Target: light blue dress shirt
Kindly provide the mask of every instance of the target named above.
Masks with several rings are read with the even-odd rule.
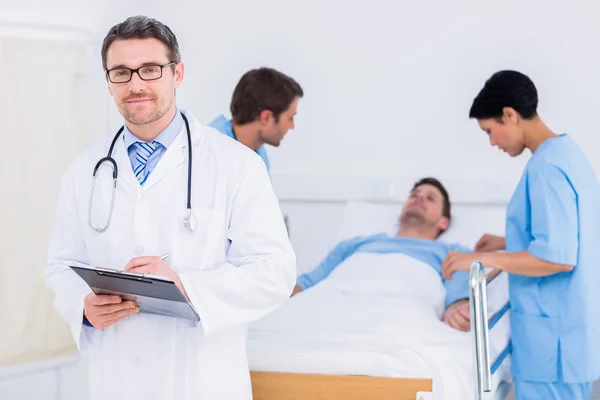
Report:
[[[215,119],[207,125],[230,137],[237,141],[238,140],[233,130],[232,120],[225,118],[222,114]],[[268,156],[264,145],[261,145],[255,152],[262,158],[264,162],[268,172],[270,172],[270,166]]]
[[[169,146],[181,131],[184,121],[179,110],[178,109],[176,115],[166,128],[156,137],[155,141],[159,143],[159,145],[154,152],[148,159],[146,167],[150,175],[160,159]],[[124,133],[124,144],[129,156],[133,171],[138,164],[136,157],[136,148],[134,145],[135,142],[144,142],[133,135],[125,124]]]
[[[456,244],[449,244],[439,241],[392,236],[383,233],[364,237],[357,237],[343,241],[336,246],[321,263],[312,272],[299,276],[296,285],[305,290],[327,278],[336,267],[349,257],[358,252],[383,254],[390,253],[401,253],[422,261],[436,270],[446,289],[446,307],[459,299],[468,299],[469,295],[468,279],[469,273],[464,271],[454,272],[452,280],[447,281],[442,277],[441,264],[450,251],[472,252],[469,248]],[[368,266],[365,266],[365,274],[368,274]],[[404,267],[399,264],[399,268]]]
[[[514,379],[533,382],[562,382],[579,383],[590,382],[600,377],[600,187],[594,171],[581,150],[569,136],[561,135],[543,142],[529,160],[507,209],[506,234],[506,252],[527,251],[534,256],[546,261],[574,266],[574,270],[541,277],[531,277],[509,274],[510,301],[511,305],[512,367]]]

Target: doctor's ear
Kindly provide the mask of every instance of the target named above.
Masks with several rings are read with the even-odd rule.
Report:
[[[175,83],[175,88],[179,87],[183,79],[184,75],[184,66],[183,62],[180,62],[175,65],[174,75]]]

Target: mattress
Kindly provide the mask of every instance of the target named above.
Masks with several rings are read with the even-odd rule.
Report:
[[[250,368],[255,371],[357,375],[433,379],[433,391],[435,398],[468,400],[474,398],[475,376],[472,333],[455,330],[440,321],[439,296],[430,302],[425,294],[441,289],[435,284],[430,267],[403,255],[387,255],[381,258],[371,254],[369,265],[403,265],[416,280],[403,282],[392,291],[389,282],[400,277],[389,273],[387,266],[373,273],[376,279],[363,278],[365,289],[360,290],[346,269],[339,279],[335,277],[293,297],[273,313],[252,325],[249,330],[247,346]],[[506,313],[489,333],[490,359],[492,363],[502,354],[509,342],[509,319]],[[488,287],[490,316],[507,301],[507,287],[499,277]],[[510,357],[507,357],[492,376],[492,392],[489,398],[505,392],[503,383],[510,382]],[[390,275],[382,290],[378,291],[376,281]],[[361,256],[348,264],[365,264],[367,256]]]

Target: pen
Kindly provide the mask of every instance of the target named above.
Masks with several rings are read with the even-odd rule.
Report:
[[[168,258],[169,259],[171,255],[171,253],[167,253],[165,254],[164,254],[161,256],[160,257],[162,260],[166,262]]]

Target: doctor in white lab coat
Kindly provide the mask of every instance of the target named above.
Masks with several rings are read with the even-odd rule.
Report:
[[[118,171],[114,208],[108,229],[101,233],[91,228],[106,224],[111,200],[112,180],[110,164],[106,161],[98,172],[90,222],[88,215],[93,170],[98,160],[105,156],[115,133],[77,158],[63,175],[53,231],[49,248],[46,283],[55,295],[55,307],[68,324],[78,348],[89,359],[90,399],[244,400],[253,398],[245,346],[247,325],[273,311],[289,297],[296,281],[295,256],[287,235],[281,212],[264,164],[255,152],[197,121],[190,113],[184,113],[189,121],[192,147],[191,203],[197,227],[193,233],[185,228],[188,166],[188,139],[184,118],[175,104],[175,90],[181,83],[184,73],[176,38],[167,26],[147,17],[133,17],[112,28],[105,39],[102,54],[109,90],[126,122],[112,152]],[[114,296],[97,296],[69,266],[72,261],[90,265],[168,276],[181,288],[200,315],[200,323],[139,312],[134,304]],[[171,253],[167,263],[158,256]]]

